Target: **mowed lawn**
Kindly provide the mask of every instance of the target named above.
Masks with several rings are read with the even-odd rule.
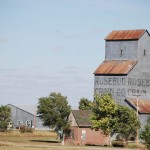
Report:
[[[63,147],[57,138],[57,134],[55,132],[45,131],[35,131],[32,133],[21,133],[18,131],[14,131],[5,133],[0,132],[0,150],[85,150],[83,149],[90,150],[115,150],[123,149],[123,148],[104,147],[96,146],[77,146],[69,145],[65,144]],[[140,150],[144,150],[143,146],[138,148],[137,149]],[[124,150],[131,150],[132,148],[129,149],[124,147]],[[136,150],[135,149],[135,148],[132,149]]]

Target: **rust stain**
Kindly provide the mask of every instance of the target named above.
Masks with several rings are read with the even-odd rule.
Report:
[[[94,73],[95,74],[104,74],[102,75],[111,74],[128,74],[136,64],[137,63],[136,61],[128,60],[108,60],[106,61],[105,61],[98,67]]]
[[[107,37],[105,39],[106,41],[109,40],[107,41],[112,40],[137,40],[143,35],[146,30],[144,29],[140,29],[142,30],[119,30],[113,31],[107,35]]]

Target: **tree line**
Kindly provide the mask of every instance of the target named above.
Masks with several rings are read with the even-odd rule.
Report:
[[[119,105],[117,104],[110,93],[105,93],[101,95],[95,95],[93,101],[91,101],[86,98],[82,97],[79,102],[79,109],[82,110],[87,110],[92,111],[91,121],[93,124],[92,128],[93,130],[97,130],[101,129],[103,133],[107,136],[111,137],[112,135],[117,134],[117,139],[123,139],[126,141],[130,140],[132,137],[133,139],[136,137],[137,129],[140,129],[140,124],[139,120],[137,120],[136,112],[128,107]],[[56,128],[54,129],[58,132],[64,133],[68,133],[70,125],[68,121],[68,117],[71,111],[71,107],[68,102],[67,97],[68,96],[64,96],[60,93],[52,92],[49,96],[45,97],[42,97],[38,99],[37,113],[37,116],[41,118],[43,120],[43,124],[44,126],[48,126],[50,128]],[[7,106],[0,106],[0,131],[6,131],[8,125],[10,121],[11,123],[11,111],[9,107]],[[146,126],[145,127],[141,133],[140,138],[145,142],[148,147],[150,147],[150,119],[149,119]]]

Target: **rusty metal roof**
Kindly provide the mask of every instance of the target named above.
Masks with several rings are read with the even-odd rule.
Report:
[[[150,114],[150,99],[144,99],[138,98],[138,112],[142,114]],[[137,108],[137,98],[127,98],[125,101],[132,107],[136,110]]]
[[[141,36],[147,31],[148,33],[148,31],[144,29],[139,29],[141,30],[119,30],[113,31],[107,35],[107,38],[106,36],[105,40],[109,41],[113,40],[111,41],[118,40],[136,40],[140,39]]]
[[[120,74],[124,75],[129,73],[133,68],[136,64],[137,63],[136,61],[128,60],[105,60],[107,61],[103,61],[103,63],[98,67],[94,73],[96,75],[100,75],[115,74]]]

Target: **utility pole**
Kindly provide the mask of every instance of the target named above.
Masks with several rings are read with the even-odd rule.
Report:
[[[139,120],[138,115],[138,111],[139,101],[138,97],[141,96],[141,95],[137,93],[138,94],[133,95],[136,96],[136,109],[137,121]],[[138,127],[137,125],[137,129],[136,140],[137,145],[138,143],[138,137],[139,139],[138,131]]]

